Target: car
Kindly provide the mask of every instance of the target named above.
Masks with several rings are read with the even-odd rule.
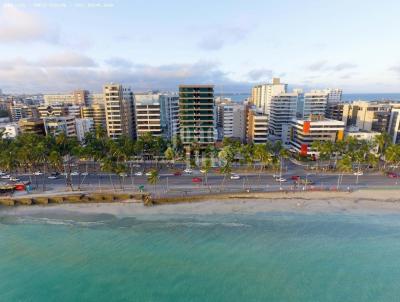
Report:
[[[298,181],[300,180],[300,176],[296,175],[292,175],[294,176],[291,176],[291,180]]]
[[[230,179],[235,180],[239,180],[240,178],[241,177],[237,174],[232,174],[230,177]]]
[[[7,173],[0,171],[0,176],[5,175]]]
[[[120,173],[119,176],[122,177],[127,177],[128,176],[127,173]]]
[[[21,179],[19,179],[15,177],[10,177],[9,180],[15,182],[19,181]]]
[[[56,179],[60,178],[56,175],[52,175],[48,176],[48,179]]]
[[[173,175],[176,176],[181,176],[182,174],[182,172],[180,171],[175,171]]]
[[[43,173],[39,171],[35,171],[33,174],[36,176],[44,175],[43,174]]]
[[[204,174],[205,172],[206,174],[206,170],[202,169],[200,169],[200,173]]]
[[[363,175],[363,171],[359,171],[352,173],[356,176],[362,176]]]
[[[145,175],[147,176],[151,176],[152,175],[152,171],[148,171]]]
[[[201,183],[202,181],[202,179],[198,177],[194,177],[193,179],[192,177],[192,182],[195,183]]]
[[[83,176],[88,176],[89,173],[88,172],[84,172],[80,174]]]
[[[192,169],[188,168],[187,167],[184,171],[184,173],[190,174],[194,171]]]
[[[285,182],[288,181],[284,178],[280,177],[276,177],[275,180],[275,181],[280,182]]]
[[[9,179],[11,176],[9,174],[5,174],[0,177],[3,179]]]
[[[139,171],[137,172],[135,172],[134,175],[137,176],[143,176],[143,172]]]
[[[75,171],[74,171],[69,174],[72,176],[78,176],[79,174],[79,172]]]
[[[389,178],[397,178],[398,176],[396,173],[392,172],[388,172],[387,175]]]

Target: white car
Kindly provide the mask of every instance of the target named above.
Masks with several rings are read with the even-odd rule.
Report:
[[[58,179],[58,176],[53,175],[51,175],[47,177],[49,178],[47,179]]]
[[[139,171],[134,174],[136,176],[143,176],[143,172]]]
[[[286,179],[281,177],[277,177],[276,179],[275,177],[275,181],[280,182],[286,182],[287,180]]]
[[[79,174],[79,172],[75,171],[73,172],[71,172],[70,175],[73,176],[78,176]]]
[[[150,171],[145,174],[147,176],[151,176],[152,175],[152,171]]]
[[[88,176],[89,173],[88,172],[84,172],[80,174],[83,176]]]
[[[16,182],[20,180],[21,179],[19,179],[15,177],[10,177],[10,179],[9,177],[10,181]]]
[[[0,177],[3,179],[9,179],[11,176],[9,174],[5,174]]]
[[[232,174],[230,177],[230,179],[235,180],[239,180],[240,178],[241,177],[237,174]]]
[[[37,176],[43,175],[43,173],[39,171],[37,171],[33,173],[36,177]]]
[[[1,171],[0,172],[0,176],[7,174]]]
[[[192,169],[188,168],[187,168],[182,172],[189,174],[190,174],[194,171]]]
[[[353,173],[355,174],[353,175],[358,176],[362,176],[363,175],[363,171],[358,171]]]
[[[127,173],[120,173],[119,176],[122,177],[127,177],[128,176]]]

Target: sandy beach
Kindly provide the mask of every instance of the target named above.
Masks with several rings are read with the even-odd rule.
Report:
[[[40,206],[22,206],[7,208],[2,208],[0,211],[4,213],[27,214],[42,212],[66,211],[77,212],[85,214],[96,214],[105,213],[121,217],[134,215],[169,214],[185,214],[198,215],[233,213],[247,213],[268,212],[272,211],[283,212],[315,213],[322,212],[365,213],[400,213],[400,190],[361,190],[354,192],[310,192],[288,193],[254,193],[247,196],[228,196],[218,199],[213,199],[186,203],[166,204],[149,207],[145,207],[141,203],[133,202],[98,203],[86,204],[63,204]]]

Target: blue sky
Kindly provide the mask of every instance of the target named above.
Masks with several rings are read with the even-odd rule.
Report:
[[[313,88],[328,87],[342,87],[347,93],[374,92],[400,92],[400,35],[398,31],[400,20],[400,2],[388,0],[379,2],[367,0],[327,1],[288,0],[272,1],[268,0],[228,1],[157,1],[153,0],[141,1],[114,0],[94,1],[36,1],[21,0],[17,1],[0,1],[0,88],[7,92],[64,92],[79,88],[100,91],[103,83],[112,81],[131,85],[137,92],[152,89],[175,90],[179,83],[214,83],[218,91],[235,91],[248,92],[252,85],[267,81],[273,76],[279,76],[293,87]]]

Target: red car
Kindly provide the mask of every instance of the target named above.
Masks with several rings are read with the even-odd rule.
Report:
[[[392,172],[388,172],[387,175],[389,178],[397,178],[398,176],[396,173]]]
[[[292,175],[294,176],[291,176],[291,180],[298,181],[300,180],[300,176],[296,175]]]
[[[195,183],[201,183],[202,181],[202,179],[198,177],[194,177],[193,179],[192,177],[192,182]]]
[[[182,174],[182,172],[180,171],[175,171],[174,174],[174,176],[181,176]]]

